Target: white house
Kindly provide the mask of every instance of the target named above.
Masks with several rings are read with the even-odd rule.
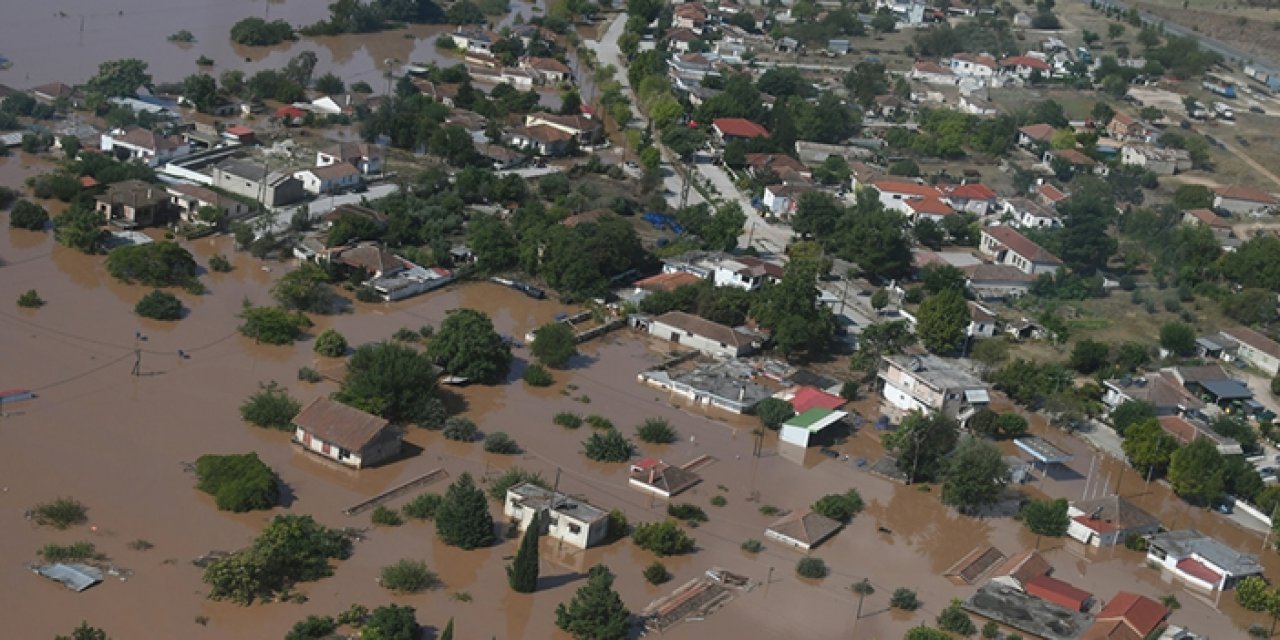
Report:
[[[738,256],[720,252],[691,251],[664,260],[663,273],[687,273],[703,279],[711,279],[717,287],[729,286],[752,291],[758,290],[767,282],[779,282],[784,274],[783,266],[752,256]]]
[[[1192,528],[1151,535],[1148,539],[1147,561],[1159,565],[1190,584],[1208,590],[1223,590],[1231,588],[1244,577],[1263,574],[1263,568],[1256,556],[1239,552],[1214,539],[1204,535]]]
[[[1051,65],[1042,59],[1027,55],[1020,55],[1006,58],[1000,61],[1001,73],[1025,80],[1029,80],[1034,72],[1039,72],[1045,78],[1050,77],[1053,70]]]
[[[997,114],[998,110],[995,104],[985,99],[970,95],[962,95],[959,99],[959,110],[964,113],[980,116],[989,116]]]
[[[328,96],[323,96],[312,101],[311,105],[312,111],[328,115],[353,115],[361,107],[368,106],[368,98],[363,94],[353,93]]]
[[[1190,155],[1186,150],[1162,148],[1143,143],[1125,145],[1121,150],[1121,160],[1122,164],[1142,167],[1158,175],[1172,175],[1177,172],[1189,170],[1193,167]]]
[[[921,81],[926,84],[949,85],[957,85],[960,79],[949,69],[930,62],[915,62],[909,75],[910,79]]]
[[[809,551],[840,530],[843,525],[838,521],[807,509],[803,509],[782,517],[768,526],[765,531],[765,537],[803,551]]]
[[[972,213],[983,217],[995,206],[997,199],[997,194],[983,184],[974,182],[960,185],[948,186],[942,188],[945,200],[956,210]]]
[[[883,387],[883,395],[885,402],[903,412],[920,411],[927,413],[937,411],[963,422],[973,413],[989,404],[988,386],[972,375],[941,358],[930,354],[916,356],[908,355],[883,356],[877,376]]]
[[[773,215],[778,216],[790,215],[794,213],[798,205],[798,200],[801,194],[813,190],[810,186],[795,184],[776,184],[766,186],[761,200],[763,207]]]
[[[1214,209],[1224,209],[1234,214],[1249,214],[1266,213],[1275,209],[1280,202],[1272,195],[1264,191],[1250,187],[1233,185],[1231,186],[1219,187],[1215,189]]]
[[[983,80],[989,80],[994,75],[998,65],[996,59],[989,55],[985,54],[956,53],[947,63],[949,69],[954,75],[962,77],[971,77]]]
[[[525,57],[520,60],[519,67],[535,74],[541,84],[557,84],[573,80],[572,70],[562,62],[554,58],[540,57]]]
[[[362,175],[376,174],[382,172],[382,153],[378,146],[366,143],[346,142],[340,142],[329,146],[317,152],[315,165],[319,167],[324,167],[339,163],[347,163],[357,168]]]
[[[1001,213],[1011,218],[1011,225],[1021,228],[1053,228],[1061,226],[1061,220],[1056,210],[1023,197],[1011,197],[1004,200]]]
[[[542,532],[549,537],[583,549],[593,546],[606,538],[608,534],[608,513],[601,509],[561,493],[552,491],[532,483],[523,483],[507,490],[503,513],[516,524],[522,533],[530,526],[536,516],[541,517]]]
[[[455,32],[449,34],[456,48],[465,52],[478,53],[490,53],[493,45],[503,39],[502,35],[484,28],[464,28],[460,26]]]
[[[1261,370],[1269,376],[1275,377],[1280,371],[1280,344],[1255,330],[1245,327],[1239,327],[1220,331],[1221,335],[1238,343],[1236,356],[1248,364]]]
[[[531,90],[538,80],[535,72],[518,68],[505,67],[500,70],[499,79],[503,82],[507,83],[517,90],[526,91]]]
[[[998,319],[990,309],[980,304],[971,301],[967,303],[969,309],[970,321],[966,331],[966,336],[978,338],[991,338],[995,336],[997,329]]]
[[[399,429],[389,424],[386,420],[324,397],[319,397],[293,418],[292,423],[295,429],[293,440],[307,451],[356,469],[374,466],[399,454],[402,442],[402,435]]]
[[[941,223],[943,219],[955,213],[951,206],[937,197],[908,198],[901,202],[908,220],[914,224],[925,218],[929,219],[936,223]]]
[[[1130,536],[1136,535],[1140,536],[1152,534],[1159,530],[1160,520],[1117,494],[1097,499],[1077,501],[1070,504],[1068,514],[1070,521],[1067,535],[1082,543],[1098,547],[1111,546],[1124,543]]]
[[[939,199],[943,196],[935,187],[899,179],[877,179],[871,181],[870,186],[878,192],[880,202],[885,208],[897,211],[909,216],[911,212],[906,205],[906,200],[917,199]]]
[[[188,155],[191,151],[189,144],[177,136],[163,136],[153,131],[139,127],[133,126],[123,129],[115,129],[100,136],[100,147],[103,152],[111,154],[120,160],[134,160],[142,162],[152,167],[160,166],[174,159]]]
[[[360,172],[352,165],[345,163],[339,163],[321,167],[315,167],[296,172],[292,175],[302,182],[305,191],[316,195],[333,193],[354,187],[360,184],[361,180]]]
[[[702,352],[707,355],[724,358],[734,358],[748,355],[757,349],[757,340],[754,336],[734,328],[710,321],[695,315],[679,311],[671,311],[651,320],[647,331],[652,335]]]
[[[179,213],[180,219],[192,223],[203,223],[197,216],[199,210],[204,207],[213,207],[219,209],[229,219],[234,219],[247,215],[250,211],[250,207],[239,200],[225,196],[202,186],[186,184],[176,184],[168,187],[167,191],[170,196],[170,202]]]
[[[992,258],[995,263],[1012,266],[1030,275],[1038,275],[1046,273],[1055,273],[1063,266],[1061,260],[1011,227],[1007,226],[989,226],[982,230],[979,248],[981,253]]]
[[[1038,145],[1049,145],[1055,132],[1054,126],[1048,124],[1040,123],[1038,124],[1027,125],[1020,128],[1017,143],[1020,147],[1029,148]]]

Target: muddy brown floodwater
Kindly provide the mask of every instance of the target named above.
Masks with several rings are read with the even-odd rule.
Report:
[[[580,586],[582,572],[599,561],[612,567],[623,599],[633,611],[716,564],[771,584],[749,592],[706,620],[677,626],[666,634],[672,638],[740,637],[899,638],[909,627],[931,620],[950,599],[973,593],[942,578],[940,572],[976,545],[992,543],[1008,555],[1037,542],[1010,518],[966,518],[940,506],[935,493],[893,484],[845,462],[809,453],[800,465],[778,454],[776,436],[768,436],[763,458],[752,458],[751,420],[690,409],[635,381],[635,373],[661,360],[660,347],[624,330],[583,346],[581,355],[551,389],[530,389],[518,380],[529,352],[519,347],[510,379],[499,386],[457,388],[458,403],[485,431],[506,430],[526,449],[515,458],[484,454],[479,444],[446,443],[438,433],[414,430],[407,437],[422,453],[384,467],[356,472],[340,471],[298,452],[285,433],[257,429],[240,422],[236,407],[264,381],[278,380],[303,402],[334,390],[332,383],[298,383],[297,368],[318,363],[308,339],[288,348],[256,345],[235,333],[242,299],[266,303],[268,286],[294,265],[259,261],[231,251],[228,237],[188,243],[202,266],[214,252],[232,255],[234,272],[206,274],[207,296],[181,294],[190,315],[176,324],[139,320],[130,309],[147,289],[117,283],[105,273],[102,256],[83,256],[55,245],[49,234],[4,230],[0,244],[0,388],[25,387],[37,391],[39,399],[7,406],[0,420],[0,556],[0,593],[6,638],[48,638],[86,620],[118,638],[278,638],[308,614],[332,615],[357,602],[371,607],[393,602],[415,606],[421,623],[439,628],[452,616],[462,637],[555,638],[554,609]],[[344,517],[342,509],[434,468],[488,478],[515,464],[560,479],[561,489],[640,522],[662,519],[665,505],[627,487],[623,465],[590,463],[578,451],[590,428],[569,431],[551,424],[555,412],[604,415],[629,434],[644,417],[666,417],[682,435],[676,445],[639,445],[640,452],[680,463],[705,454],[716,460],[700,470],[705,481],[677,499],[705,506],[711,520],[691,532],[699,544],[696,554],[664,560],[676,579],[662,587],[649,587],[639,573],[654,557],[626,542],[575,553],[544,542],[541,588],[533,595],[512,594],[502,569],[516,542],[469,552],[442,546],[427,523],[373,529],[330,578],[300,586],[307,602],[246,607],[206,600],[194,558],[209,551],[240,549],[274,513],[310,513],[325,525],[369,527],[368,516]],[[468,283],[395,304],[356,304],[354,313],[318,318],[314,333],[333,326],[355,344],[388,338],[398,328],[440,324],[449,309],[468,307],[488,311],[500,332],[517,337],[571,309],[554,301],[535,301],[490,283]],[[1176,593],[1183,605],[1171,619],[1214,637],[1239,637],[1259,616],[1240,611],[1227,595],[1219,603],[1168,582],[1127,549],[1092,550],[1059,540],[1039,542],[1060,577],[1106,600],[1123,588],[1154,596]],[[813,553],[829,564],[833,575],[817,583],[795,577],[798,554],[766,541],[763,553],[749,556],[738,548],[745,538],[765,539],[761,504],[800,510],[823,494],[856,487],[867,501],[867,512]],[[183,467],[204,453],[257,452],[288,484],[287,505],[266,513],[235,515],[217,511]],[[42,544],[89,540],[132,575],[76,594],[24,570]],[[1262,539],[1175,501],[1159,483],[1148,487],[1114,460],[1103,460],[1095,472],[1173,527],[1195,526],[1241,550],[1258,552]],[[375,584],[379,568],[404,557],[425,559],[446,585],[425,595],[394,596]],[[1069,472],[1027,487],[1028,492],[1079,498],[1094,454],[1082,444],[1033,420],[1033,429],[1077,455]],[[59,496],[72,496],[88,505],[90,524],[61,532],[34,526],[23,515],[32,505]],[[913,614],[887,611],[888,596],[898,586],[916,588],[925,606]],[[864,430],[839,447],[854,459],[879,456],[878,436]],[[857,621],[849,585],[865,576],[877,587]],[[32,287],[48,302],[41,310],[18,310],[11,301]],[[142,376],[129,376],[139,330]],[[1277,554],[1261,553],[1269,572],[1276,576]],[[155,544],[148,552],[128,548],[138,538]],[[873,398],[857,405],[864,415],[874,415]],[[718,493],[729,500],[725,508],[708,505]],[[461,591],[473,596],[469,603],[451,597]]]

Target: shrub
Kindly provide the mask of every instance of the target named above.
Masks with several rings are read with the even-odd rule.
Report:
[[[210,270],[214,272],[224,273],[232,271],[233,267],[229,259],[224,254],[216,254],[209,259],[208,265]]]
[[[9,227],[37,231],[42,231],[50,219],[46,210],[39,205],[24,199],[17,202],[11,210]]]
[[[813,557],[804,557],[796,565],[796,573],[804,578],[817,579],[825,578],[828,574],[829,570],[825,563],[821,558]]]
[[[87,521],[87,508],[81,503],[69,497],[60,497],[50,502],[38,504],[29,512],[29,517],[39,525],[52,527],[59,530],[64,530],[72,526],[82,524]]]
[[[371,514],[371,521],[374,525],[394,527],[403,524],[403,520],[400,514],[396,511],[382,505],[378,505]]]
[[[940,613],[936,620],[939,627],[944,630],[954,632],[966,636],[973,635],[977,630],[971,619],[963,609],[959,600],[953,599],[951,603]]]
[[[789,402],[776,398],[766,398],[759,403],[756,408],[756,414],[764,425],[769,428],[774,430],[778,429],[781,424],[796,414],[794,408]]]
[[[253,338],[255,342],[276,345],[290,344],[300,337],[304,329],[311,327],[312,323],[302,312],[292,312],[279,307],[251,307],[243,309],[240,316],[244,321],[238,330],[246,337]]]
[[[41,298],[35,289],[29,289],[18,297],[17,302],[18,306],[24,308],[38,308],[44,305],[45,301]]]
[[[250,604],[258,598],[268,599],[288,590],[297,582],[314,581],[332,574],[331,559],[345,559],[351,552],[351,539],[345,532],[324,527],[309,516],[281,515],[275,517],[250,546],[208,565],[202,579],[209,587],[209,597],[216,600],[227,599],[240,604]]]
[[[741,549],[749,553],[758,553],[763,550],[764,546],[761,542],[755,539],[746,539],[741,545]]]
[[[422,520],[433,520],[436,512],[443,499],[442,495],[431,493],[424,493],[417,496],[408,503],[402,509],[402,513],[407,517]]]
[[[596,415],[590,415],[586,417],[585,422],[592,428],[605,430],[614,428],[612,421],[602,416]],[[1280,395],[1280,391],[1276,391],[1276,395]],[[1280,380],[1279,376],[1276,380]],[[1280,389],[1280,386],[1275,387]]]
[[[507,434],[503,432],[493,432],[485,436],[483,447],[486,452],[497,454],[513,455],[522,452],[516,441]]]
[[[589,459],[600,462],[623,462],[630,459],[633,449],[632,443],[623,436],[614,428],[603,432],[593,432],[584,443],[584,453]]]
[[[890,607],[893,608],[906,611],[913,611],[920,607],[920,603],[915,592],[909,588],[903,587],[898,587],[892,594],[890,600]]]
[[[307,618],[295,624],[285,637],[285,640],[318,640],[329,637],[337,629],[338,624],[332,617],[309,615]]]
[[[198,458],[195,465],[198,489],[214,497],[215,503],[219,510],[238,512],[269,509],[277,504],[280,496],[279,481],[273,470],[259,459],[256,453],[226,455],[203,455]]]
[[[524,483],[531,483],[546,489],[551,489],[551,484],[539,473],[527,471],[518,466],[513,466],[489,484],[488,493],[491,498],[498,501],[505,501],[507,490]]]
[[[535,387],[546,387],[554,384],[554,379],[552,375],[546,368],[539,364],[529,364],[525,369],[523,375],[523,379],[525,383]]]
[[[120,247],[108,253],[106,264],[108,272],[114,277],[126,283],[138,282],[144,285],[155,287],[174,286],[182,285],[194,279],[197,265],[191,254],[185,249],[173,242],[164,241],[145,244]]]
[[[421,336],[417,331],[405,327],[401,327],[392,335],[392,339],[403,342],[417,342]]]
[[[706,522],[708,518],[703,510],[699,507],[695,505],[687,503],[668,504],[667,511],[668,515],[688,523],[693,523]]]
[[[437,575],[429,570],[425,562],[415,560],[403,559],[394,564],[382,568],[380,579],[380,584],[384,587],[400,594],[416,593],[439,586],[440,581]]]
[[[135,306],[135,313],[140,316],[156,320],[171,321],[180,319],[182,311],[182,303],[177,297],[170,293],[158,290],[154,290],[143,296]]]
[[[830,518],[846,523],[854,516],[861,512],[865,504],[856,489],[851,489],[843,494],[831,494],[824,496],[814,503],[811,508],[815,512]]]
[[[710,505],[718,507],[723,507],[727,505],[727,500],[724,496],[720,495],[715,495],[710,500]]]
[[[644,442],[654,444],[669,444],[675,442],[678,437],[677,433],[673,427],[665,420],[660,418],[648,418],[637,429],[637,437]]]
[[[577,355],[575,338],[573,329],[567,324],[563,322],[553,322],[539,328],[535,332],[535,337],[530,346],[531,352],[543,365],[559,369],[565,367],[573,356]]]
[[[344,356],[348,348],[348,342],[342,334],[331,328],[325,330],[316,338],[314,346],[314,352],[320,355],[328,357],[339,357]]]
[[[463,442],[472,442],[478,438],[479,431],[475,423],[471,420],[462,416],[451,416],[445,422],[442,434],[446,439]]]
[[[51,563],[68,562],[80,562],[92,560],[105,560],[106,556],[98,552],[94,544],[84,541],[79,541],[68,545],[48,544],[41,548],[38,552],[45,562]]]
[[[245,421],[260,427],[287,431],[291,430],[291,420],[301,411],[301,405],[289,395],[288,391],[272,380],[266,384],[260,384],[258,392],[250,396],[240,407],[240,414]]]
[[[569,412],[558,412],[553,418],[553,422],[557,425],[570,429],[578,429],[582,423],[582,418],[576,414]]]
[[[298,380],[310,383],[318,383],[323,379],[319,372],[312,368],[304,366],[299,368],[297,375]]]
[[[695,540],[691,538],[671,519],[659,522],[639,524],[632,533],[633,542],[639,547],[661,556],[677,555],[692,552],[695,546]]]
[[[364,285],[359,287],[355,291],[355,296],[357,301],[367,303],[375,303],[383,301],[377,291],[372,286]]]
[[[619,540],[626,537],[631,534],[632,529],[625,514],[621,511],[617,509],[613,509],[608,513],[607,540],[609,542]]]
[[[135,551],[144,551],[152,549],[155,546],[150,542],[144,539],[139,538],[132,541],[127,544],[128,548]]]
[[[660,561],[654,561],[643,570],[643,576],[651,585],[658,585],[670,581],[673,576]]]

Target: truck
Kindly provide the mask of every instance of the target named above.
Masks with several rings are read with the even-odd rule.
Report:
[[[1221,102],[1214,102],[1213,104],[1214,112],[1218,118],[1226,120],[1234,120],[1234,113],[1230,106]]]
[[[1216,95],[1231,99],[1235,99],[1237,95],[1235,83],[1226,78],[1212,74],[1208,74],[1202,83],[1202,87]]]
[[[1076,51],[1078,60],[1086,64],[1092,64],[1093,60],[1091,52],[1085,47],[1079,47]]]

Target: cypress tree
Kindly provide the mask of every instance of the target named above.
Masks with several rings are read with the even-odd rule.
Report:
[[[556,609],[556,625],[578,640],[624,640],[628,634],[630,614],[616,591],[612,589],[614,576],[605,565],[595,565],[588,571],[588,582],[578,590],[568,604],[562,603]]]
[[[485,494],[475,484],[469,473],[463,473],[455,482],[450,485],[436,513],[436,527],[438,536],[445,544],[468,550],[489,546],[494,542],[493,529],[493,522]]]
[[[511,565],[507,566],[507,572],[509,583],[512,589],[519,593],[533,593],[536,589],[539,572],[539,541],[542,517],[539,513],[533,518],[525,532],[516,555]]]
[[[438,640],[453,640],[453,633],[454,621],[451,616],[446,626],[440,636]]]

